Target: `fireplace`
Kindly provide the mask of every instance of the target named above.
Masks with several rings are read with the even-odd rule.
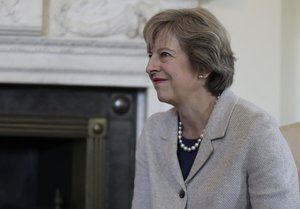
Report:
[[[130,208],[131,203],[134,173],[134,156],[138,122],[138,107],[139,93],[145,89],[133,88],[99,87],[86,86],[3,84],[0,88],[0,176],[0,208],[29,209],[46,209],[50,208],[63,209],[106,209]]]
[[[145,118],[156,112],[168,109],[168,105],[158,102],[156,92],[144,70],[147,63],[146,47],[142,41],[112,41],[77,39],[56,39],[47,37],[24,37],[6,36],[0,38],[0,119],[1,142],[14,138],[13,144],[26,140],[37,153],[42,153],[40,149],[42,142],[46,142],[50,135],[49,143],[64,142],[67,148],[60,152],[67,153],[76,153],[64,157],[70,160],[69,164],[75,164],[77,172],[72,172],[71,178],[76,180],[69,180],[69,186],[58,186],[48,183],[52,188],[44,198],[47,205],[56,206],[63,209],[67,207],[85,209],[107,209],[130,208],[131,191],[133,176],[134,155],[132,149],[144,124]],[[98,151],[106,147],[106,154],[100,158],[105,162],[112,162],[108,165],[91,159],[97,154],[86,154],[87,150],[92,150],[87,153],[95,153],[90,147],[98,147]],[[100,134],[104,144],[95,142],[95,146],[87,143],[92,137],[87,133]],[[104,181],[106,186],[93,188],[94,182],[101,185]],[[33,126],[40,131],[27,131]],[[102,125],[98,126],[92,122],[99,120]],[[40,156],[36,153],[34,159],[38,162]],[[105,176],[101,176],[100,170],[106,170]],[[88,166],[92,167],[88,171],[84,170]],[[66,173],[74,171],[66,168]],[[43,171],[35,170],[35,175]],[[105,132],[97,133],[99,128]],[[115,172],[110,172],[116,168],[120,168]],[[44,124],[49,128],[44,131]],[[57,149],[64,145],[59,143]],[[27,125],[22,129],[25,120]],[[14,124],[8,128],[6,124]],[[42,200],[34,199],[35,203]],[[100,169],[105,165],[107,169]],[[72,191],[67,194],[63,191]],[[95,162],[99,167],[93,166]],[[103,188],[109,189],[103,192]],[[125,129],[116,128],[121,126]],[[37,189],[37,194],[41,195]],[[114,146],[110,145],[114,142]]]
[[[5,1],[3,21],[5,27],[0,27],[0,138],[2,173],[7,180],[0,179],[0,200],[0,208],[5,204],[4,208],[56,208],[105,209],[130,208],[130,201],[132,194],[134,155],[135,142],[142,128],[145,118],[156,112],[167,109],[170,107],[157,101],[156,92],[144,70],[148,60],[146,45],[141,37],[141,30],[146,19],[157,10],[166,7],[184,7],[198,5],[198,1],[162,1],[145,4],[141,1],[123,1],[119,3],[108,1],[79,1],[87,11],[96,11],[91,23],[89,19],[87,24],[104,23],[104,34],[92,35],[70,34],[61,27],[67,12],[76,12],[71,1],[35,1],[17,1],[12,3]],[[13,177],[10,173],[14,174],[25,183],[20,191],[20,182],[10,182]],[[99,13],[97,8],[115,8],[109,13]],[[19,172],[24,166],[29,178],[28,182],[21,178],[26,175]],[[122,27],[117,27],[110,20],[119,25],[119,19],[115,20],[111,14],[121,17]],[[91,13],[80,10],[79,16],[86,14],[89,18]],[[75,27],[81,29],[82,25],[82,17]],[[22,198],[17,200],[17,190]],[[14,156],[8,161],[8,156]],[[10,192],[10,198],[5,197]],[[107,22],[106,15],[110,18]]]

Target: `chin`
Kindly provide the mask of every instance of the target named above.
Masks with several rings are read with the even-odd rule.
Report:
[[[167,99],[164,97],[160,95],[157,95],[158,100],[161,102],[167,102]]]
[[[173,105],[170,99],[169,99],[165,97],[159,96],[158,94],[158,100],[161,102],[166,103],[172,105]]]

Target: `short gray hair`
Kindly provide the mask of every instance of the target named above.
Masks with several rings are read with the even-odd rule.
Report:
[[[179,9],[170,9],[159,12],[147,21],[143,31],[144,38],[147,44],[148,52],[153,47],[158,35],[162,36],[174,35],[178,40],[181,47],[188,56],[193,67],[200,73],[209,73],[206,84],[207,90],[216,96],[222,93],[227,87],[231,86],[233,81],[235,57],[231,49],[229,38],[225,29],[216,17],[212,13],[205,9],[198,7],[197,8]]]

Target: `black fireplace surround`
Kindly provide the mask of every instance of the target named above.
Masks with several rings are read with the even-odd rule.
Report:
[[[137,101],[137,93],[141,89],[131,88],[97,87],[83,86],[45,85],[23,85],[1,84],[0,89],[0,209],[129,209],[131,205],[134,171],[134,155],[136,135]]]

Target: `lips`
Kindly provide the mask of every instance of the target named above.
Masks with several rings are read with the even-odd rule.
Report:
[[[155,84],[161,83],[165,81],[167,81],[167,79],[161,78],[152,78],[152,82]]]
[[[157,82],[162,81],[166,81],[168,79],[160,78],[153,78],[152,81]]]

